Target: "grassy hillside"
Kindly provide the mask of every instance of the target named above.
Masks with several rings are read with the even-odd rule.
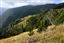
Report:
[[[11,38],[2,39],[1,38],[0,43],[64,43],[64,24],[60,24],[62,25],[52,25],[47,27],[46,31],[42,31],[41,33],[38,33],[37,30],[33,30],[34,32],[34,34],[30,36],[29,35],[28,36],[29,32],[25,32],[15,36],[9,37]]]
[[[10,23],[8,27],[4,28],[3,27],[0,31],[0,38],[4,38],[12,36],[25,32],[29,31],[31,34],[33,29],[38,29],[38,32],[45,31],[46,31],[47,27],[51,25],[56,25],[63,24],[64,22],[64,8],[62,7],[60,8],[56,8],[44,11],[42,11],[39,13],[32,15],[26,16],[28,17],[21,18],[17,20],[14,22]]]

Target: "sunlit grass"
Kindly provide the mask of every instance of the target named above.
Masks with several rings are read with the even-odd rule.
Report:
[[[1,38],[0,43],[64,43],[64,25],[60,25],[56,26],[52,25],[54,26],[49,26],[46,31],[44,31],[40,33],[37,32],[37,28],[35,31],[34,29],[34,34],[31,36],[28,35],[29,32],[25,32],[16,36],[10,37],[11,38],[2,39]]]

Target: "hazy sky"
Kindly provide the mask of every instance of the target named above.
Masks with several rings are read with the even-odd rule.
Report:
[[[6,8],[10,8],[22,6],[27,5],[37,5],[40,4],[38,5],[42,4],[53,3],[59,3],[64,2],[64,0],[0,0],[0,7]]]

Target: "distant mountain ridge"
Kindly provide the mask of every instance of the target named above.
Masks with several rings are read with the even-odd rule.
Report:
[[[63,3],[61,4],[56,5],[58,4],[52,4],[40,5],[34,6],[30,5],[21,7],[15,8],[10,9],[3,13],[2,19],[4,19],[2,21],[3,25],[1,26],[5,27],[9,25],[9,24],[17,19],[21,18],[26,16],[35,14],[43,10],[51,9],[55,7],[60,5],[64,5]]]
[[[6,27],[9,23],[14,21],[19,18],[26,17],[24,16],[30,15],[37,14],[35,13],[42,11],[40,10],[45,10],[53,8],[53,7],[57,5],[53,4],[48,4],[46,5],[42,5],[34,6],[30,5],[21,7],[10,9],[3,13],[3,21],[4,19],[3,23],[3,27]]]

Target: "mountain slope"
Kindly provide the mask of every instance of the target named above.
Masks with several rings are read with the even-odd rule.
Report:
[[[62,7],[64,6],[64,3],[60,3],[62,4],[51,4],[41,5],[33,6],[31,5],[20,7],[7,10],[4,14],[3,12],[2,18],[3,20],[2,21],[3,25],[2,23],[3,26],[1,27],[5,27],[4,28],[9,25],[9,24],[17,19],[30,15],[36,14],[38,12],[39,13],[41,11],[51,9],[58,6],[59,7],[57,8]]]
[[[17,19],[30,15],[37,14],[35,13],[42,11],[40,10],[45,10],[50,9],[56,6],[56,4],[45,4],[47,5],[43,5],[33,6],[31,5],[20,7],[7,10],[3,15],[3,21],[4,19],[3,26],[4,27],[5,27],[9,25],[9,24]],[[5,17],[4,18],[4,16],[5,16]]]
[[[33,29],[38,29],[38,32],[43,31],[41,30],[45,31],[49,25],[56,25],[63,24],[64,22],[64,7],[59,7],[61,8],[54,8],[49,10],[49,9],[44,11],[40,11],[39,13],[27,16],[23,18],[21,18],[17,20],[14,22],[10,23],[8,27],[4,28],[3,27],[0,31],[0,38],[4,38],[8,37],[19,34],[23,32],[27,32],[28,31],[32,32]],[[5,36],[4,37],[4,35],[5,35]]]

